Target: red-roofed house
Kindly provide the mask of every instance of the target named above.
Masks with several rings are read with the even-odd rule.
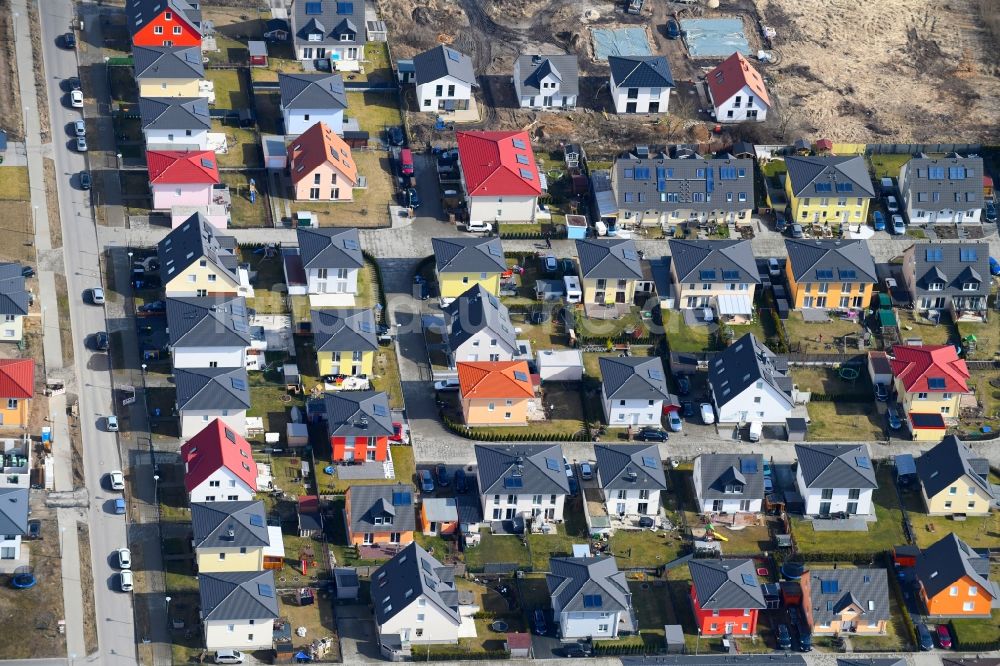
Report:
[[[457,367],[460,399],[466,426],[523,426],[528,424],[528,405],[535,395],[526,360],[514,361],[458,362]]]
[[[0,359],[0,427],[22,427],[28,424],[28,403],[33,396],[34,384],[34,361],[30,359]]]
[[[358,178],[357,168],[352,156],[351,149],[345,141],[323,122],[317,122],[291,142],[288,148],[288,163],[296,200],[333,201],[352,201],[354,188],[357,184]]]
[[[190,502],[250,501],[254,498],[257,488],[257,467],[252,455],[250,444],[221,419],[215,419],[196,435],[186,442],[180,449],[181,457],[185,465],[185,487],[190,496]]]
[[[718,122],[729,123],[748,121],[764,121],[771,104],[768,93],[761,75],[746,59],[743,55],[737,52],[732,55],[706,75],[706,86],[715,111],[715,116]]]
[[[133,46],[174,46],[178,47],[201,46],[202,37],[201,28],[201,14],[197,4],[184,0],[126,0],[127,26],[131,34]]]
[[[167,210],[174,206],[208,206],[212,204],[213,196],[213,186],[221,182],[215,155],[213,151],[152,151],[147,151],[147,160],[151,192],[153,197],[153,208],[157,210]]]
[[[893,383],[897,396],[906,414],[934,414],[950,419],[958,417],[961,395],[972,393],[967,383],[970,375],[965,361],[958,358],[955,348],[951,345],[926,345],[922,346],[895,346],[893,352],[895,357],[890,361],[894,378]]]
[[[540,175],[527,132],[485,132],[471,131],[456,133],[460,166],[467,199],[470,221],[530,223],[535,220],[538,196],[542,193]]]

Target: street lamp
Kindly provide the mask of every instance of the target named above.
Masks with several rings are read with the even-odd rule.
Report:
[[[117,162],[117,169],[120,171],[122,168],[122,156],[121,152],[116,154]]]
[[[145,376],[147,368],[147,364],[146,363],[142,363],[141,366],[141,368],[143,376]]]

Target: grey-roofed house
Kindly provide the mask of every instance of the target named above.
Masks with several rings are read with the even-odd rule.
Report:
[[[364,48],[367,40],[365,0],[296,0],[291,7],[291,26],[296,58],[300,60],[329,61],[315,63],[318,69],[336,69],[344,71],[356,71],[360,60],[364,58]]]
[[[631,594],[624,572],[619,571],[615,557],[550,557],[549,572],[546,576],[546,584],[550,595],[554,618],[559,626],[559,636],[564,641],[584,638],[603,639],[615,639],[621,633],[631,633],[637,629]]]
[[[235,368],[246,367],[246,351],[252,342],[248,321],[248,314],[244,297],[168,297],[166,301],[166,315],[169,332],[168,337],[174,368]]]
[[[514,327],[507,308],[499,299],[477,283],[471,287],[452,302],[442,308],[445,319],[445,331],[451,368],[459,361],[510,361],[519,353]]]
[[[519,445],[501,444],[479,444],[474,447],[477,468],[476,472],[484,520],[489,521],[494,532],[508,532],[515,526],[528,519],[543,522],[562,522],[565,499],[569,492],[569,483],[564,467],[562,449],[558,444]]]
[[[865,157],[860,155],[847,156],[786,156],[785,193],[791,203],[789,215],[794,223],[837,225],[843,224],[865,225],[870,200],[876,196]]]
[[[700,454],[694,461],[693,479],[699,511],[704,514],[721,513],[733,514],[744,513],[757,513],[761,512],[764,496],[763,457],[759,454],[712,454]]]
[[[575,108],[579,91],[579,68],[576,54],[553,55],[525,54],[520,56],[514,61],[513,76],[515,92],[521,108],[550,109]]]
[[[360,546],[376,546],[386,549],[398,550],[413,541],[413,533],[416,528],[416,491],[411,485],[401,483],[375,485],[356,485],[349,488],[346,495],[345,513],[349,543]]]
[[[209,150],[208,132],[212,128],[207,99],[203,97],[144,97],[139,99],[139,110],[142,130],[147,150]]]
[[[989,461],[985,458],[977,457],[967,445],[955,436],[950,434],[945,436],[941,442],[919,456],[916,460],[917,474],[921,483],[921,489],[928,515],[988,515],[997,496],[989,479]]]
[[[738,159],[726,154],[707,158],[681,147],[673,147],[669,154],[665,149],[640,146],[614,160],[611,182],[616,201],[618,224],[658,226],[670,233],[686,223],[747,225],[751,223],[754,199],[753,160]]]
[[[358,293],[359,275],[365,264],[359,233],[356,228],[314,227],[299,227],[296,231],[298,247],[285,250],[283,263],[290,295],[308,295],[311,307],[353,307]],[[292,283],[300,285],[297,291],[292,291]]]
[[[174,373],[174,382],[176,390],[176,406],[180,421],[180,437],[185,438],[194,436],[216,418],[222,419],[228,427],[242,435],[246,436],[246,410],[251,407],[247,370],[245,366],[232,368],[214,367],[190,368],[175,368]]]
[[[608,515],[623,519],[627,516],[659,517],[661,505],[660,492],[668,489],[658,444],[639,444],[595,444],[594,449],[598,484],[604,494],[605,506]]]
[[[167,297],[176,297],[253,295],[247,270],[239,266],[234,238],[220,233],[202,213],[195,213],[161,240],[157,246],[157,254],[161,263],[160,276]]]
[[[17,263],[0,263],[0,317],[0,342],[21,342],[23,335],[23,318],[29,313],[30,297],[25,287],[25,281],[22,264]]]
[[[947,311],[954,321],[987,322],[987,301],[992,285],[989,260],[989,243],[964,241],[959,243],[917,243],[904,251],[902,268],[903,280],[917,310],[928,317],[940,316],[940,311]]]
[[[414,79],[416,86],[416,95],[419,111],[437,113],[444,111],[464,110],[469,108],[473,87],[477,85],[471,57],[445,45],[439,45],[413,57]]]
[[[657,426],[661,423],[664,402],[670,399],[662,363],[660,356],[644,357],[617,357],[603,356],[598,358],[602,379],[601,399],[607,424],[612,427]]]
[[[665,56],[654,56],[608,56],[608,62],[610,69],[610,90],[617,113],[667,113],[669,100],[674,84],[669,64]]]
[[[583,301],[586,306],[605,306],[611,308],[627,308],[633,304],[640,283],[647,280],[635,243],[630,239],[618,239],[600,238],[598,239],[579,239],[575,241],[583,292]],[[587,308],[590,315],[593,308]]]
[[[952,532],[946,535],[930,546],[922,550],[917,557],[915,571],[921,599],[930,616],[939,617],[988,617],[991,613],[993,603],[1000,598],[1000,588],[995,581],[990,581],[990,560],[987,554],[977,552]]]
[[[929,157],[923,154],[916,155],[900,168],[898,185],[900,193],[909,224],[918,225],[941,223],[953,224],[980,223],[984,201],[983,178],[986,174],[982,158],[977,156],[961,156],[955,152],[943,157]]]
[[[791,293],[791,303],[794,308],[839,309],[859,310],[868,307],[872,289],[878,280],[874,261],[866,241],[859,239],[845,240],[785,239],[787,256],[786,273]]]
[[[709,385],[718,423],[723,424],[743,424],[757,422],[764,424],[783,424],[791,414],[794,407],[791,379],[787,373],[787,362],[776,356],[751,333],[747,333],[713,358],[709,363]]]
[[[198,577],[200,597],[200,616],[203,626],[205,646],[208,650],[218,650],[231,649],[247,651],[273,649],[273,621],[280,617],[273,571],[235,572],[216,572],[201,570]]]
[[[755,635],[758,612],[766,608],[763,592],[757,578],[753,559],[697,559],[688,563],[692,586],[691,595],[697,627],[701,635],[711,636],[728,635],[736,636]]]
[[[432,247],[435,257],[435,268],[440,288],[440,296],[443,303],[447,304],[466,291],[473,283],[480,282],[492,295],[499,295],[500,274],[508,270],[500,238],[456,237],[432,238]]]
[[[0,571],[7,573],[14,572],[10,565],[17,566],[27,564],[28,555],[26,550],[22,551],[22,537],[27,534],[28,528],[29,504],[29,488],[9,487],[0,487],[0,551],[3,555],[0,559]]]
[[[170,94],[158,94],[158,90],[177,89],[193,89],[192,92],[197,92],[197,82],[204,78],[204,69],[200,47],[156,47],[134,46],[132,51],[134,64],[135,78],[139,84],[140,96],[174,96]]]
[[[319,370],[321,376],[341,374],[351,376],[370,375],[375,352],[378,347],[374,314],[371,309],[340,309],[326,310],[319,309],[311,311],[311,326]]]
[[[668,241],[671,256],[670,273],[678,305],[680,309],[713,308],[721,319],[740,324],[752,318],[755,291],[760,279],[750,240],[726,240],[672,239]]]
[[[866,445],[796,444],[795,449],[797,467],[795,479],[797,489],[805,503],[804,514],[811,516],[827,516],[843,512],[849,515],[869,516],[874,520],[872,500],[873,493],[878,487],[873,461]]]
[[[280,526],[269,527],[266,518],[267,514],[262,501],[245,501],[197,502],[191,505],[192,536],[199,571],[261,571],[264,567],[266,551],[273,542],[282,542]]]
[[[814,635],[841,635],[845,634],[868,635],[884,634],[890,614],[888,574],[885,568],[838,568],[834,569],[813,569],[803,574],[800,584],[802,589],[802,608],[806,623],[811,628]]]
[[[321,402],[320,411],[327,424],[327,430],[332,449],[332,461],[363,461],[384,463],[388,458],[388,437],[394,434],[387,395],[383,392],[367,391],[343,391],[326,393]]]
[[[343,114],[348,104],[343,78],[337,74],[280,73],[278,80],[280,95],[280,104],[286,135],[299,136],[318,122],[323,122],[336,134],[343,134]]]

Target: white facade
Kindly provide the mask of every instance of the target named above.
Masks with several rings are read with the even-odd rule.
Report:
[[[602,402],[606,419],[609,427],[617,427],[653,425],[657,426],[661,424],[662,416],[663,400],[609,399],[602,385]]]
[[[23,335],[23,316],[19,315],[4,315],[0,321],[0,341],[13,342],[21,342]]]
[[[490,222],[516,222],[529,223],[534,222],[537,206],[537,197],[521,195],[513,196],[477,196],[467,196],[470,221],[475,222],[483,221]]]
[[[800,465],[796,472],[796,486],[805,503],[805,515],[825,515],[831,513],[845,512],[854,515],[870,515],[872,511],[872,503],[873,489],[859,489],[837,488],[828,489],[812,488],[807,488]]]
[[[215,419],[219,418],[224,421],[229,428],[242,436],[246,436],[246,410],[179,410],[180,424],[180,437],[185,438],[193,437]],[[195,500],[190,501],[213,501],[211,500]]]
[[[445,76],[436,80],[422,84],[416,85],[416,94],[420,111],[427,112],[437,112],[445,109],[445,101],[452,100],[456,101],[455,108],[466,108],[472,95],[471,85],[451,76]]]
[[[457,643],[462,634],[460,633],[462,622],[456,624],[453,617],[443,611],[438,605],[427,599],[426,595],[420,594],[409,605],[399,611],[382,626],[376,624],[379,634],[399,635],[403,644],[436,644]],[[378,590],[372,589],[373,603],[378,603]]]
[[[550,73],[539,81],[539,91],[536,95],[522,89],[523,76],[520,70],[520,62],[515,61],[514,72],[514,81],[515,91],[521,108],[550,109],[575,108],[577,100],[577,95],[566,95],[561,92],[561,81]]]
[[[172,350],[174,368],[203,368],[214,367],[229,368],[246,367],[246,347],[184,347],[174,346]]]
[[[580,611],[566,612],[553,611],[559,618],[561,639],[579,639],[592,637],[596,639],[612,639],[617,638],[619,622],[621,615],[621,611],[608,612]]]
[[[255,496],[256,488],[251,488],[241,479],[227,467],[221,467],[190,492],[190,500],[192,502],[252,501]]]
[[[782,394],[766,381],[758,380],[755,385],[749,387],[742,392],[732,397],[723,404],[718,404],[717,397],[713,392],[713,399],[720,424],[735,424],[758,421],[768,424],[783,424],[791,414],[792,410],[791,400]]]
[[[364,51],[363,47],[356,44],[348,46],[328,45],[319,44],[312,46],[307,44],[297,46],[296,50],[297,60],[308,60],[329,58],[334,66],[338,69],[352,69],[352,64],[358,62]]]
[[[173,130],[145,129],[143,133],[148,149],[155,148],[174,150],[210,150],[208,130]]]
[[[21,556],[21,535],[0,535],[0,560],[20,560]]]
[[[634,489],[604,489],[606,509],[608,515],[622,516],[629,515],[654,516],[659,514],[660,500],[660,490]]]
[[[719,498],[705,498],[702,483],[702,476],[701,472],[702,456],[697,456],[694,461],[693,480],[699,510],[701,514],[714,513],[756,513],[761,512],[764,498],[754,498],[739,493],[730,498],[725,497]]]
[[[509,361],[514,359],[517,349],[488,329],[483,329],[474,334],[456,349],[452,349],[453,363],[471,361]]]
[[[712,100],[715,109],[717,121],[721,123],[736,123],[750,120],[759,122],[765,120],[769,108],[748,85],[744,85],[739,91],[726,100]],[[711,97],[711,89],[706,86],[709,90],[709,94]]]
[[[307,276],[307,292],[310,297],[310,306],[315,307],[344,307],[353,306],[358,289],[358,268],[310,268],[306,270]]]
[[[299,109],[282,109],[286,134],[297,136],[302,134],[317,122],[323,122],[335,133],[339,135],[343,133],[343,109]]]
[[[269,649],[273,647],[273,620],[264,619],[252,620],[245,619],[224,621],[212,620],[204,622],[205,646],[208,650],[234,649],[247,651]]]
[[[981,223],[981,209],[959,210],[948,209],[940,210],[928,210],[921,208],[919,203],[911,197],[906,198],[904,194],[904,200],[908,223],[912,225],[943,224],[953,223],[960,224]]]
[[[666,113],[668,109],[671,87],[620,87],[611,82],[611,93],[617,113]]]
[[[540,516],[543,520],[551,522],[563,522],[564,494],[516,494],[502,493],[481,496],[484,521],[505,520],[511,520],[518,516],[527,517]]]

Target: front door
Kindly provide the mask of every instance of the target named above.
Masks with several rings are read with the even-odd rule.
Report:
[[[727,622],[725,626],[725,634],[730,635],[728,634],[732,634],[734,627],[734,623],[730,622]]]
[[[637,103],[635,102],[628,102],[626,106],[626,113],[635,113],[637,109]]]
[[[631,424],[634,425],[638,425],[639,421],[639,414],[635,412],[631,414]]]
[[[618,502],[616,505],[616,513],[619,515],[624,515],[626,510],[626,506],[624,502]]]
[[[821,502],[819,511],[820,515],[829,515],[831,507],[831,502],[825,501],[826,502]]]
[[[431,521],[429,525],[429,530],[431,534],[436,534],[437,532],[437,526],[436,522]]]
[[[363,543],[366,545],[370,545],[374,543],[374,535],[371,533],[365,533],[363,539]]]
[[[624,291],[620,291],[616,293],[616,303],[623,304],[624,304],[626,299],[626,295]]]
[[[659,111],[659,102],[651,102],[649,103],[649,107],[648,109],[649,113],[658,113]]]
[[[847,502],[846,512],[851,515],[856,515],[858,512],[858,502]]]
[[[512,520],[515,516],[516,509],[512,508],[507,508],[505,512],[505,519],[508,520]]]

